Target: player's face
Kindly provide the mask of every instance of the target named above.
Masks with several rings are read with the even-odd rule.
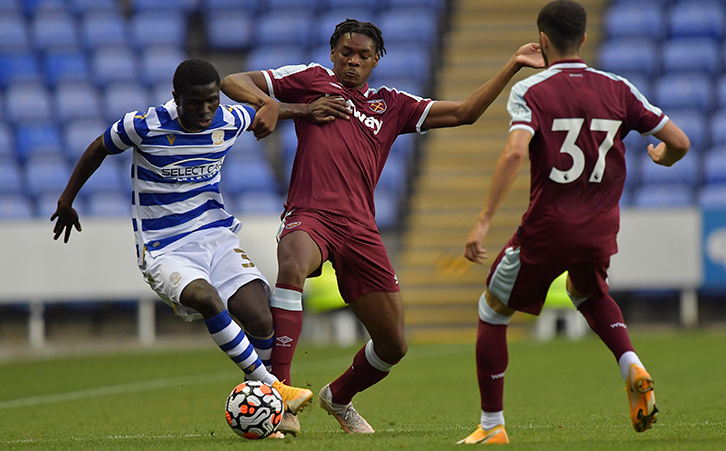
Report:
[[[214,82],[206,85],[191,86],[181,93],[173,92],[174,98],[177,104],[178,112],[181,125],[187,130],[194,132],[207,129],[211,124],[220,102],[219,95],[220,87],[218,83]]]
[[[369,37],[363,34],[355,33],[343,35],[339,40],[336,46],[331,52],[331,60],[333,63],[333,71],[345,87],[351,89],[359,89],[363,87],[370,75],[373,68],[377,66],[379,59],[374,41]]]

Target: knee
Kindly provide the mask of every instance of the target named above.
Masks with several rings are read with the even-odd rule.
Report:
[[[278,267],[278,281],[296,286],[302,286],[307,275],[307,268],[294,258],[285,258],[280,261]]]
[[[224,306],[219,296],[214,288],[205,284],[197,284],[193,282],[183,289],[180,299],[181,304],[197,311],[206,319],[210,318],[218,314],[224,310]]]
[[[407,354],[408,348],[408,344],[404,336],[401,339],[393,341],[386,342],[385,345],[379,347],[379,343],[375,343],[375,350],[377,355],[384,361],[393,364],[397,363]]]
[[[245,331],[254,336],[261,337],[270,335],[273,329],[273,320],[266,294],[261,285],[256,287],[256,284],[249,284],[243,287],[228,300],[228,309],[231,315],[244,327]]]

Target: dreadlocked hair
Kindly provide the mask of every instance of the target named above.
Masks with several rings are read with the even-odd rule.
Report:
[[[185,60],[178,65],[173,77],[173,88],[175,92],[180,93],[186,92],[189,87],[207,85],[211,83],[215,83],[220,84],[220,77],[214,66],[206,60],[195,58]]]
[[[369,22],[363,22],[353,19],[348,18],[343,22],[337,24],[333,33],[330,39],[330,43],[331,49],[334,49],[343,35],[356,33],[366,35],[372,39],[376,46],[376,52],[381,58],[386,52],[381,30],[376,26]]]

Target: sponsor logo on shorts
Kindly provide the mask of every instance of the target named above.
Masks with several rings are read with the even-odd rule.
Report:
[[[287,336],[276,337],[276,345],[279,346],[284,347],[288,347],[292,346],[290,344],[293,340],[293,339]]]
[[[173,285],[175,286],[181,281],[182,277],[178,272],[173,272],[169,277],[169,282]]]
[[[294,221],[296,222],[289,223],[285,225],[286,230],[287,229],[291,229],[297,227],[301,225],[301,221]]]

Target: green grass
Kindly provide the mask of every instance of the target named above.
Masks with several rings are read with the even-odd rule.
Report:
[[[479,415],[473,344],[412,345],[408,355],[385,380],[356,397],[356,407],[378,432],[369,436],[348,436],[316,404],[299,414],[304,431],[299,437],[255,442],[240,439],[227,427],[223,413],[224,399],[242,375],[215,347],[183,351],[122,352],[106,355],[17,361],[0,364],[0,450],[210,450],[273,449],[302,450],[341,449],[347,450],[410,449],[423,450],[462,449],[453,444],[475,428]],[[702,332],[632,335],[636,349],[654,378],[660,414],[658,424],[643,434],[634,433],[629,421],[627,399],[616,363],[607,349],[593,336],[576,343],[559,340],[548,343],[523,341],[511,344],[505,391],[505,413],[512,450],[723,450],[726,446],[726,332]],[[356,349],[302,347],[295,358],[293,382],[310,385],[315,392],[348,366]]]

